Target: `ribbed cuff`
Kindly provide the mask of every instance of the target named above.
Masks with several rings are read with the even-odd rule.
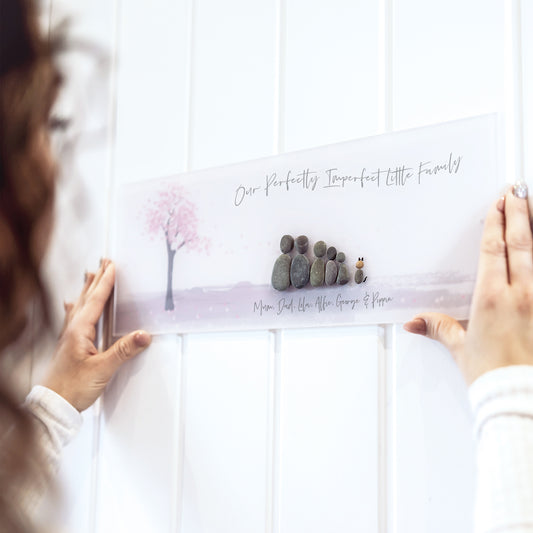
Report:
[[[81,414],[66,400],[61,396],[52,390],[40,385],[33,387],[26,399],[24,404],[39,420],[45,424],[52,435],[56,445],[62,447],[69,443],[79,430],[83,420]]]
[[[475,419],[474,427],[475,435],[479,436],[483,426],[489,419],[500,416],[513,416],[533,418],[533,365],[514,365],[499,368],[488,372],[479,377],[469,388],[469,400]]]

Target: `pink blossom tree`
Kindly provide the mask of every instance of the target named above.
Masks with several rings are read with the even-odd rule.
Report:
[[[173,287],[173,275],[174,259],[177,251],[185,247],[191,250],[207,251],[209,241],[199,236],[197,232],[198,225],[197,208],[187,197],[183,187],[176,184],[170,184],[166,188],[159,190],[156,197],[148,199],[144,210],[146,228],[150,237],[154,239],[164,236],[167,250],[167,287],[165,301],[165,310],[174,310]]]

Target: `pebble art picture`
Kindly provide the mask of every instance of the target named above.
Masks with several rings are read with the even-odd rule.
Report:
[[[114,336],[143,328],[154,334],[378,324],[404,321],[421,311],[440,311],[461,319],[468,317],[485,214],[504,183],[499,148],[499,120],[494,114],[391,133],[169,176],[154,176],[140,182],[125,184],[116,194],[117,201],[111,251],[117,266],[115,295]]]
[[[334,246],[327,247],[326,243],[321,240],[314,243],[313,252],[315,257],[311,264],[307,255],[309,241],[307,236],[301,235],[295,239],[290,235],[284,235],[280,241],[280,249],[282,253],[276,260],[273,267],[271,281],[272,288],[282,292],[292,287],[301,289],[307,286],[316,287],[338,285],[342,286],[350,282],[351,276],[349,267],[346,263],[346,255],[342,252],[338,252]],[[358,285],[367,281],[363,271],[364,258],[360,256],[355,264],[354,282]],[[327,256],[327,263],[322,257]]]

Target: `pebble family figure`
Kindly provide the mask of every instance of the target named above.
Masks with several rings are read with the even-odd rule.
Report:
[[[359,260],[356,263],[355,281],[358,285],[359,284],[366,282],[367,277],[365,276],[364,275],[363,269],[364,265],[364,258],[362,257],[357,259]]]
[[[299,289],[304,287],[309,282],[310,270],[310,264],[308,259],[305,255],[308,248],[308,238],[303,235],[296,238],[296,249],[298,253],[294,258],[290,266],[290,279],[291,283],[294,287]]]
[[[349,282],[349,273],[347,265],[345,263],[346,258],[344,252],[338,252],[336,257],[338,264],[339,262],[338,269],[338,273],[336,281],[338,285],[343,285]]]
[[[327,249],[325,241],[318,241],[314,246],[313,250],[316,257],[311,267],[310,276],[310,282],[313,287],[321,286],[324,284],[325,274],[325,263],[322,258],[326,253]]]
[[[350,279],[349,269],[345,262],[347,258],[343,252],[338,252],[334,246],[327,247],[324,241],[317,241],[313,248],[315,258],[311,264],[306,255],[309,245],[308,236],[302,235],[295,240],[291,235],[284,235],[280,242],[280,249],[282,253],[275,262],[272,273],[271,282],[273,288],[280,291],[287,290],[291,285],[298,289],[303,288],[309,283],[314,287],[338,285],[346,285]],[[360,284],[365,282],[367,278],[363,273],[364,258],[360,257],[356,264],[355,283]],[[292,259],[290,253],[296,248],[296,254]]]
[[[326,285],[330,286],[335,284],[337,279],[338,269],[337,264],[335,260],[336,258],[337,252],[335,247],[332,246],[327,249],[327,256],[328,260],[326,264],[325,275],[325,281]]]
[[[286,290],[290,285],[290,279],[291,257],[289,254],[292,250],[294,246],[294,240],[292,236],[288,235],[284,235],[280,242],[280,248],[282,253],[275,262],[273,269],[271,281],[273,288],[280,291]]]

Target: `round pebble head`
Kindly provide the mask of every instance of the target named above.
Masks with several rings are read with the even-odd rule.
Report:
[[[344,253],[342,252],[338,252],[337,256],[337,260],[339,263],[343,263],[345,261],[346,257]]]
[[[308,248],[308,239],[306,236],[302,235],[296,238],[296,246],[298,253],[303,254],[305,254]]]
[[[333,260],[336,258],[337,252],[336,248],[332,246],[327,249],[327,256],[328,260]]]
[[[293,250],[294,244],[294,240],[292,236],[290,235],[284,235],[281,239],[280,244],[280,248],[282,253],[286,254]]]
[[[326,248],[327,250],[326,243],[323,241],[319,241],[315,243],[314,248],[314,253],[316,257],[323,257],[326,253]]]

